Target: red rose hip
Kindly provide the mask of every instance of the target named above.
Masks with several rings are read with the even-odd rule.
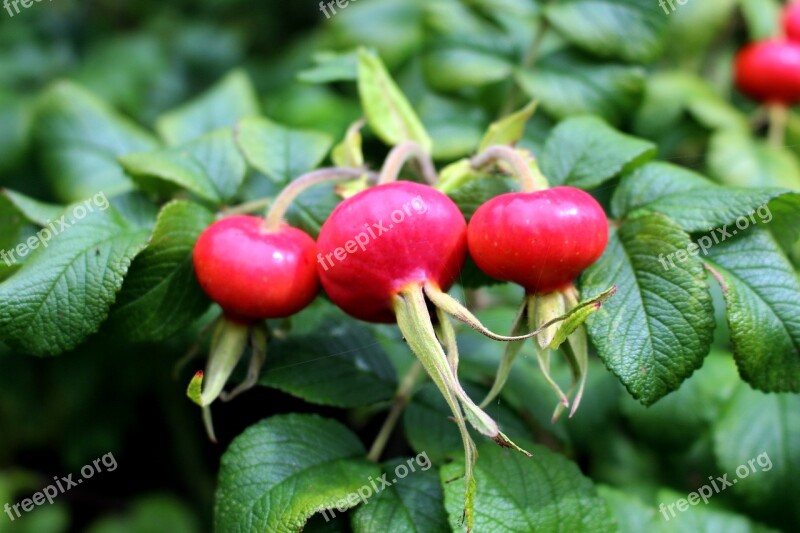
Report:
[[[791,41],[777,40],[769,40],[748,45],[737,54],[735,66],[736,84],[743,93],[757,101],[769,104],[780,104],[789,105],[800,101],[800,44]]]
[[[527,193],[510,193],[498,196],[480,206],[470,221],[468,229],[469,250],[478,267],[492,277],[522,285],[529,294],[553,292],[569,286],[582,272],[602,255],[608,240],[608,222],[602,207],[587,192],[571,187],[557,187],[550,189]]]
[[[324,290],[335,304],[352,316],[366,321],[390,323],[395,321],[393,298],[409,285],[431,283],[446,291],[456,279],[466,255],[466,221],[457,206],[445,195],[429,186],[404,181],[375,186],[359,193],[341,203],[322,226],[317,242],[317,268]]]
[[[233,216],[216,222],[207,228],[200,236],[194,248],[193,261],[196,274],[201,286],[211,299],[220,305],[228,318],[245,323],[251,323],[262,319],[287,317],[303,309],[314,299],[320,288],[315,266],[316,246],[314,240],[303,231],[284,224],[276,231],[265,230],[263,218],[251,216]]]
[[[785,33],[788,39],[796,42],[800,42],[800,2],[794,0],[786,6],[783,12],[783,25]]]

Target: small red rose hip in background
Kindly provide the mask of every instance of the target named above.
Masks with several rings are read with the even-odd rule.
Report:
[[[736,57],[735,72],[737,86],[746,95],[762,103],[791,105],[800,101],[800,43],[783,40],[769,40],[751,44],[742,49]]]
[[[194,267],[200,285],[210,298],[220,305],[228,318],[245,323],[251,323],[262,319],[287,317],[303,309],[314,299],[320,288],[316,271],[316,245],[313,239],[303,231],[284,224],[278,230],[269,231],[264,228],[264,219],[252,216],[234,216],[217,221],[203,232],[196,243],[193,256]]]
[[[581,273],[601,256],[608,242],[608,222],[603,209],[592,196],[581,190],[570,187],[558,187],[535,192],[509,193],[496,197],[482,205],[474,214],[469,224],[468,233],[469,250],[477,265],[490,276],[522,285],[529,294],[557,291],[569,286]]]
[[[798,42],[800,42],[800,2],[794,0],[785,7],[783,14],[783,25],[785,33],[788,39]]]

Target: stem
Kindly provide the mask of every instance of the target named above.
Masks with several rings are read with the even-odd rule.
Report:
[[[411,398],[411,394],[420,374],[422,367],[419,361],[414,361],[413,365],[406,374],[395,394],[393,404],[386,419],[370,449],[367,459],[377,463],[401,415]]]
[[[549,27],[546,19],[543,16],[539,21],[533,40],[522,61],[520,67],[523,70],[528,70],[534,67],[539,55],[540,48]],[[522,93],[519,85],[515,82],[507,99],[500,112],[501,117],[508,115],[515,109],[518,101]]]
[[[474,169],[479,169],[499,161],[507,163],[511,168],[514,175],[520,181],[522,192],[532,192],[547,188],[546,181],[542,175],[538,172],[538,167],[536,167],[536,176],[531,167],[518,151],[508,146],[498,145],[494,145],[489,147],[481,153],[472,158],[471,163]]]
[[[788,107],[783,104],[771,104],[768,109],[769,117],[769,127],[768,138],[771,145],[776,148],[780,148],[784,146],[785,142],[785,135],[789,117],[789,112]]]
[[[268,231],[277,231],[281,226],[283,219],[291,204],[298,196],[311,187],[324,183],[348,181],[359,178],[365,174],[372,174],[362,169],[330,167],[316,170],[306,174],[289,183],[276,198],[267,214],[264,227]]]
[[[423,177],[427,183],[434,185],[438,180],[438,175],[430,156],[419,144],[413,141],[406,141],[394,147],[388,155],[381,170],[378,184],[386,184],[397,180],[399,174],[405,163],[412,159],[416,159],[420,165]]]
[[[229,216],[247,214],[263,210],[271,204],[274,199],[270,197],[244,203],[228,208],[222,209],[222,214],[225,216]]]

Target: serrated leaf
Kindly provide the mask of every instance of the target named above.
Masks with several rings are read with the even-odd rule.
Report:
[[[177,188],[188,190],[209,201],[218,203],[229,200],[235,196],[244,179],[246,172],[246,164],[239,152],[230,129],[221,129],[203,136],[182,146],[149,152],[128,154],[120,158],[120,162],[127,172],[144,188],[170,192]]]
[[[539,100],[543,110],[557,119],[586,114],[595,114],[613,124],[619,124],[635,109],[641,99],[646,73],[639,67],[614,64],[599,64],[595,61],[570,53],[559,53],[544,56],[537,64],[534,70],[516,70],[515,77],[522,89],[532,98]]]
[[[238,122],[235,131],[236,141],[245,157],[252,166],[275,182],[283,184],[317,167],[332,146],[334,140],[326,134],[313,131],[290,129],[263,117],[250,117]]]
[[[109,318],[109,328],[116,338],[124,338],[132,342],[151,342],[163,340],[188,326],[206,311],[210,303],[197,282],[192,265],[192,252],[196,241],[202,231],[214,221],[213,213],[198,205],[187,201],[175,201],[165,206],[160,213],[148,247],[133,262]]]
[[[102,191],[108,196],[128,190],[132,187],[117,161],[119,156],[134,152],[154,149],[158,142],[146,132],[113,110],[106,104],[78,85],[68,82],[57,82],[40,99],[35,122],[35,136],[40,147],[45,171],[58,198],[66,202],[81,200]]]
[[[336,507],[351,508],[360,501],[349,498],[361,487],[369,484],[369,479],[380,477],[379,468],[365,459],[366,452],[358,438],[339,422],[314,415],[292,414],[272,417],[250,427],[233,441],[222,458],[214,512],[214,522],[216,531],[270,531],[281,532],[300,531],[312,514]]]
[[[362,48],[359,52],[358,79],[358,89],[361,101],[369,126],[387,144],[396,145],[406,141],[415,141],[430,153],[432,149],[432,142],[415,112],[390,75],[380,58]]]
[[[649,214],[627,220],[619,228],[611,230],[609,244],[603,256],[581,276],[581,296],[589,298],[616,284],[618,294],[602,307],[588,324],[589,334],[603,362],[621,380],[633,397],[648,406],[676,388],[699,367],[710,349],[714,326],[713,308],[704,270],[700,261],[693,257],[672,267],[665,259],[680,250],[686,251],[691,242],[690,237],[676,223],[661,215]]]
[[[683,167],[669,163],[658,161],[654,161],[646,164],[623,176],[613,195],[611,203],[611,210],[614,218],[621,218],[637,208],[648,204],[665,196],[678,193],[683,193],[697,189],[713,187],[715,184],[701,175]]]
[[[713,428],[714,453],[723,473],[727,471],[729,480],[738,479],[738,483],[731,489],[751,505],[782,514],[789,520],[790,515],[796,523],[800,518],[800,509],[796,504],[796,496],[800,490],[800,480],[796,474],[800,469],[800,456],[797,452],[800,447],[800,396],[791,394],[766,394],[755,391],[741,383],[729,404]],[[747,474],[741,476],[746,468]]]
[[[490,443],[479,446],[479,458],[474,469],[477,487],[474,514],[474,532],[490,531],[497,533],[526,531],[571,532],[578,531],[611,532],[616,530],[605,501],[599,497],[591,481],[583,476],[574,463],[542,446],[525,442],[521,444],[533,453],[531,459]],[[441,475],[450,525],[454,531],[464,530],[461,524],[465,486],[458,481],[447,482],[463,475],[464,465],[457,460],[442,467]]]
[[[365,326],[353,323],[343,323],[330,327],[321,327],[318,333],[291,337],[284,341],[275,341],[270,344],[267,356],[267,361],[260,380],[261,384],[279,389],[309,402],[346,408],[368,405],[391,399],[396,387],[396,377],[393,367],[376,339]]]
[[[178,145],[183,144],[214,130],[233,127],[237,121],[245,117],[259,114],[258,98],[247,74],[241,70],[234,70],[196,99],[159,117],[155,127],[162,138],[170,145]]]
[[[23,352],[38,355],[54,355],[73,348],[97,330],[106,317],[133,259],[145,245],[150,231],[133,227],[112,208],[104,211],[95,210],[80,220],[67,219],[67,223],[72,225],[53,237],[46,248],[40,246],[22,268],[12,277],[0,285],[0,334],[5,342]]]
[[[538,104],[534,100],[520,110],[505,117],[491,124],[483,138],[477,152],[481,152],[492,145],[514,145],[519,142],[523,135],[527,121],[531,118]]]
[[[735,356],[742,378],[755,388],[769,392],[791,391],[800,393],[800,281],[796,272],[770,233],[754,226],[710,248],[710,254],[706,259],[720,279],[728,311],[728,323]]]
[[[750,189],[731,187],[711,186],[663,196],[646,205],[643,209],[664,214],[677,221],[682,228],[689,232],[709,231],[710,229],[737,224],[745,229],[760,222],[768,224],[773,218],[768,205],[771,200],[787,195],[800,196],[785,189]],[[730,231],[734,236],[738,231],[732,227]]]
[[[421,468],[416,458],[408,459],[415,468],[407,477],[400,479],[368,500],[368,505],[358,507],[352,516],[352,525],[354,533],[372,533],[378,531],[390,531],[394,533],[431,533],[448,532],[447,517],[444,509],[442,489],[440,485],[438,471],[430,468],[430,463],[422,462]],[[383,465],[383,471],[387,474],[389,482],[397,478],[393,476],[399,464],[409,469],[407,460],[395,459]],[[428,469],[421,470],[427,463]]]
[[[545,150],[541,160],[541,169],[545,176],[553,186],[566,185],[587,189],[593,188],[643,164],[655,155],[656,147],[652,143],[621,133],[596,117],[587,116],[568,119],[559,124],[552,132],[545,146]]]
[[[613,57],[636,63],[647,63],[657,58],[662,52],[664,45],[663,39],[668,20],[666,15],[654,6],[650,0],[565,0],[559,3],[548,6],[545,12],[548,21],[569,41],[589,53],[602,57]]]

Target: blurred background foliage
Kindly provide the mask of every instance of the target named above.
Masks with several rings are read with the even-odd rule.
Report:
[[[657,144],[660,158],[694,169],[726,185],[800,187],[800,114],[791,114],[786,147],[764,142],[765,116],[731,87],[732,55],[746,41],[775,34],[779,4],[771,0],[693,0],[667,16],[652,0],[631,1],[646,12],[643,34],[630,38],[624,25],[591,32],[592,16],[579,1],[560,2],[543,18],[546,2],[530,0],[359,0],[328,20],[314,1],[211,0],[40,2],[12,17],[0,11],[0,185],[48,202],[69,202],[79,184],[56,185],[48,171],[47,131],[36,125],[39,100],[55,80],[72,80],[152,132],[160,115],[220,84],[232,71],[248,74],[262,113],[283,125],[318,130],[338,140],[362,113],[354,86],[356,46],[378,50],[433,137],[435,159],[445,163],[473,152],[489,122],[537,97],[541,107],[527,127],[522,145],[537,155],[556,122],[568,116],[591,113]],[[277,379],[214,411],[221,445],[207,444],[195,408],[184,398],[185,371],[176,379],[175,365],[197,334],[195,327],[161,344],[122,344],[107,330],[60,358],[40,359],[13,354],[0,343],[0,504],[18,501],[45,480],[71,472],[112,450],[120,466],[12,524],[0,516],[0,531],[58,531],[124,532],[209,530],[220,452],[242,429],[272,413],[315,412],[345,421],[362,435],[373,435],[383,420],[375,406],[347,410],[304,403],[289,377]],[[741,383],[729,352],[723,305],[719,304],[716,347],[701,370],[673,393],[648,410],[631,400],[616,379],[594,359],[584,405],[574,418],[550,425],[551,394],[535,369],[534,354],[526,352],[493,414],[511,436],[538,441],[572,458],[597,483],[621,520],[635,516],[654,528],[652,509],[640,507],[673,500],[703,484],[707,476],[730,471],[762,449],[778,445],[774,423],[792,429],[785,453],[800,465],[800,402],[796,395],[764,395]],[[800,491],[800,473],[789,463],[716,497],[707,522],[727,531],[757,531],[754,521],[787,531],[800,527],[796,496]],[[423,389],[404,414],[406,437],[412,449],[427,452],[435,463],[449,447],[444,402]],[[499,349],[468,330],[462,332],[463,377],[479,389],[491,382]],[[408,366],[410,357],[393,328],[355,325],[338,314],[336,320],[378,342],[393,367],[376,405],[383,409],[394,390],[393,376]],[[506,330],[520,295],[507,286],[474,296],[485,324],[497,331]],[[237,199],[245,202],[271,194],[284,183],[252,171]],[[33,233],[34,229],[0,207],[0,246]],[[301,217],[322,220],[334,201],[329,193],[310,194]],[[295,322],[302,325],[326,323],[332,312],[320,301]],[[387,151],[373,136],[366,136],[367,162],[376,167]],[[364,349],[358,335],[347,333],[336,350]],[[338,519],[333,525],[313,521],[307,530],[346,531],[348,526]],[[292,347],[292,355],[319,343],[312,337]],[[614,182],[595,192],[610,197]]]

